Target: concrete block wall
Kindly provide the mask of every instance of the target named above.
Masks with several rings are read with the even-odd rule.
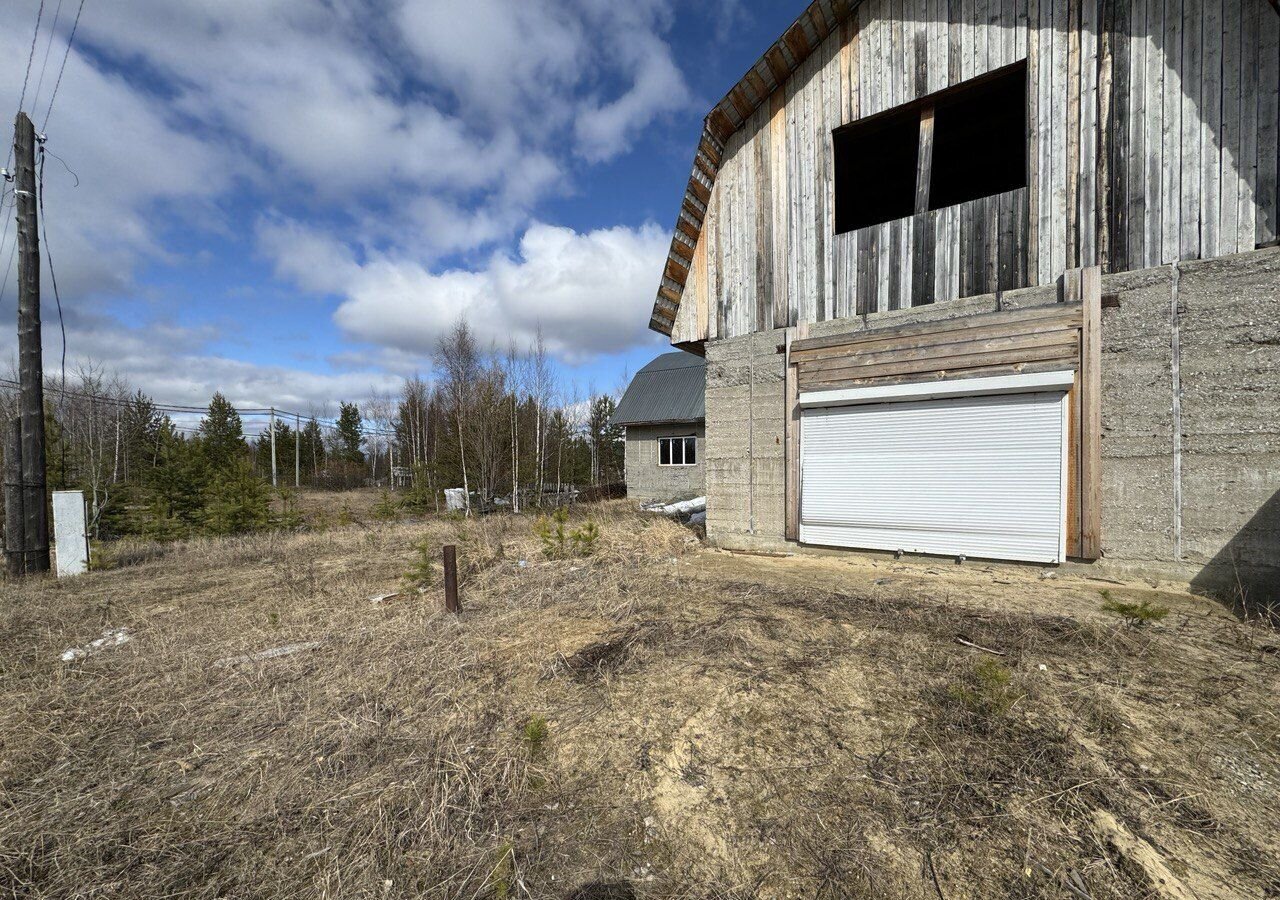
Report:
[[[771,549],[784,545],[785,512],[784,423],[783,419],[785,356],[776,351],[784,333],[780,329],[707,344],[706,433],[706,479],[708,495],[707,532],[721,546],[743,549]]]
[[[629,498],[644,502],[701,496],[705,491],[705,427],[700,423],[663,425],[630,425],[626,427],[625,458],[627,493]],[[659,466],[658,437],[690,436],[697,437],[697,464],[693,466]]]
[[[1280,248],[1179,265],[1166,267],[1105,277],[1102,291],[1119,296],[1119,307],[1103,311],[1103,563],[1168,572],[1170,567],[1202,590],[1218,593],[1244,592],[1252,603],[1280,602]],[[707,448],[708,536],[717,545],[741,549],[795,549],[784,540],[784,359],[777,351],[785,332],[778,330],[707,343]],[[995,297],[986,296],[812,325],[809,333],[818,336],[1058,302],[1056,288],[1030,288]],[[1180,394],[1181,416],[1175,420],[1175,389]]]

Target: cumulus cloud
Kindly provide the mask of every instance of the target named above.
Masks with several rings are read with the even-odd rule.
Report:
[[[515,254],[495,253],[482,268],[433,272],[416,262],[383,254],[354,267],[345,267],[326,289],[343,297],[334,320],[351,337],[421,358],[430,354],[438,337],[463,315],[483,341],[505,347],[510,340],[527,347],[541,327],[549,350],[567,362],[580,362],[595,355],[623,350],[646,338],[644,327],[653,298],[654,278],[667,252],[668,236],[654,223],[635,229],[620,227],[583,232],[536,222],[522,236]],[[272,249],[281,273],[305,272],[323,238],[310,234],[296,223],[269,222],[260,229],[263,245]]]
[[[690,94],[666,40],[672,24],[672,0],[344,0],[116,0],[85,10],[49,129],[49,148],[77,171],[80,185],[51,157],[46,168],[47,225],[63,299],[70,310],[108,300],[119,317],[72,324],[73,358],[93,357],[130,373],[165,400],[197,400],[225,382],[248,396],[276,384],[311,402],[330,389],[338,396],[430,348],[436,333],[463,311],[493,340],[527,339],[542,322],[553,346],[565,359],[625,348],[645,338],[643,327],[667,241],[655,226],[578,232],[535,221],[541,204],[570,190],[581,167],[619,157],[652,122],[688,104]],[[208,236],[222,243],[216,261],[235,272],[234,252],[265,254],[279,279],[306,292],[336,296],[335,321],[353,342],[340,375],[316,375],[244,363],[205,351],[206,334],[164,330],[167,299],[138,287],[154,269],[179,282]],[[0,22],[0,109],[16,108],[38,0],[20,0]],[[64,14],[51,45],[55,67],[70,24]],[[245,208],[288,211],[269,213],[246,233]],[[470,268],[442,268],[441,259],[480,261]],[[8,261],[12,233],[0,254],[0,275]]]
[[[363,399],[378,393],[395,393],[401,384],[401,374],[363,363],[328,372],[307,371],[281,364],[264,364],[235,359],[210,351],[210,345],[224,335],[212,326],[187,327],[163,320],[132,327],[107,316],[68,310],[66,326],[70,353],[67,362],[68,383],[75,384],[77,373],[88,366],[108,377],[119,374],[130,386],[169,404],[205,406],[215,391],[220,391],[236,405],[244,407],[269,406],[325,415],[335,412],[338,401]],[[55,379],[58,375],[60,342],[57,329],[47,322],[44,332],[46,372]],[[11,331],[0,331],[0,377],[8,377],[16,368],[16,339]]]

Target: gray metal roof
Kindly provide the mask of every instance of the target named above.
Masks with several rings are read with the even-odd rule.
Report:
[[[616,425],[687,422],[702,421],[705,417],[706,360],[702,357],[678,350],[658,357],[637,372],[618,405],[611,421]]]

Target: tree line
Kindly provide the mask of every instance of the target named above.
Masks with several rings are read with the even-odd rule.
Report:
[[[52,489],[83,489],[89,504],[91,533],[100,539],[135,533],[167,540],[205,533],[229,534],[290,524],[290,494],[297,478],[303,487],[341,490],[376,484],[394,491],[392,502],[420,513],[443,511],[445,489],[464,488],[467,506],[522,508],[554,502],[570,489],[616,484],[623,479],[621,429],[608,424],[616,403],[610,394],[567,392],[540,336],[529,347],[483,348],[465,321],[460,320],[438,342],[432,355],[433,378],[416,375],[405,380],[399,394],[339,402],[336,420],[318,416],[275,418],[275,466],[279,488],[273,492],[271,425],[247,435],[244,418],[222,393],[215,393],[199,418],[160,404],[119,375],[88,364],[62,382],[51,378],[46,387],[48,483]],[[0,423],[16,415],[17,392],[0,390]]]

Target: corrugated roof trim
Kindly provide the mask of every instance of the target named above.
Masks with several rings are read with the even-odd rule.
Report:
[[[848,16],[861,0],[813,0],[808,7],[707,115],[673,236],[668,258],[651,316],[650,328],[669,337],[672,333],[696,245],[701,233],[707,203],[717,175],[727,141]]]

